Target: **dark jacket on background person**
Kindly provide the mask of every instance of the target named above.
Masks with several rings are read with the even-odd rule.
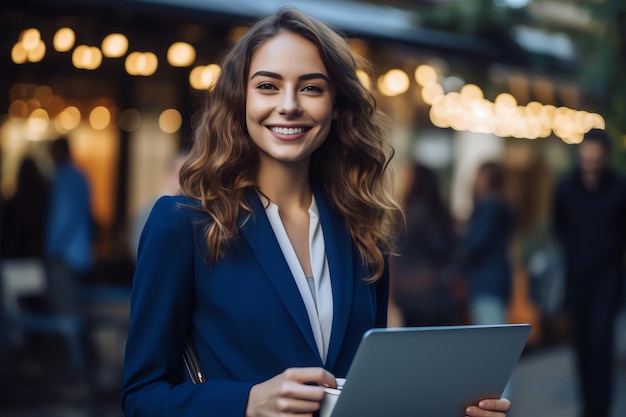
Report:
[[[612,290],[607,292],[607,297],[623,295],[624,275],[624,256],[626,248],[626,180],[612,169],[606,168],[602,175],[599,186],[595,191],[585,188],[580,170],[577,169],[563,178],[556,187],[552,215],[552,226],[561,246],[564,255],[567,283],[566,306],[570,306],[580,297],[584,297],[588,286],[601,279],[610,280]]]
[[[511,210],[504,200],[494,197],[488,197],[477,201],[464,233],[459,244],[458,259],[468,283],[468,293],[470,298],[481,295],[495,296],[507,302],[511,293],[512,269],[509,254],[509,243],[513,230],[514,216]]]
[[[47,180],[39,170],[35,162],[29,158],[25,158],[19,168],[15,193],[5,204],[2,214],[1,258],[39,258],[43,255],[44,243],[44,234],[49,191]]]
[[[454,324],[458,321],[463,301],[453,285],[458,283],[456,271],[452,266],[452,256],[456,241],[453,220],[447,206],[441,196],[437,174],[432,168],[417,162],[412,165],[412,180],[405,199],[405,228],[397,235],[395,244],[397,256],[390,258],[392,297],[396,306],[400,309],[404,326],[420,326]]]

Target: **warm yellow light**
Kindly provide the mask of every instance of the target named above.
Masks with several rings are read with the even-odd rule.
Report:
[[[550,136],[553,132],[567,143],[578,143],[581,139],[581,124],[588,128],[597,125],[601,125],[604,121],[600,116],[581,111],[576,111],[565,107],[557,108],[552,105],[544,105],[539,102],[534,101],[525,106],[518,106],[514,97],[507,93],[500,94],[494,102],[482,98],[482,89],[471,85],[461,88],[460,93],[452,92],[434,97],[429,115],[433,125],[443,128],[450,128],[461,131],[468,131],[493,134],[497,136],[533,139]],[[422,90],[427,91],[426,87]]]
[[[439,97],[444,96],[444,89],[440,84],[436,83],[429,83],[423,87],[421,92],[421,96],[423,100],[426,104],[432,104]]]
[[[387,85],[385,82],[385,76],[384,74],[380,76],[379,76],[376,83],[378,91],[383,95],[386,96],[391,96],[392,94],[388,89]]]
[[[8,114],[10,117],[21,118],[27,118],[29,115],[29,108],[26,102],[18,99],[13,101],[10,105],[8,110]]]
[[[417,83],[422,86],[425,86],[432,83],[436,83],[438,78],[437,71],[432,66],[427,64],[422,64],[424,65],[420,65],[416,68],[414,76]]]
[[[16,43],[13,47],[11,51],[11,57],[12,61],[16,64],[23,64],[27,62],[28,58],[28,52],[24,47],[22,43]]]
[[[447,116],[444,111],[444,107],[439,105],[434,105],[430,110],[429,114],[431,122],[437,127],[442,128],[449,128],[450,126]]]
[[[101,48],[104,56],[110,58],[117,58],[123,56],[127,52],[128,48],[128,39],[122,34],[117,33],[113,33],[105,37],[102,42]]]
[[[53,127],[56,132],[60,134],[65,134],[69,132],[69,130],[65,129],[62,125],[61,123],[60,114],[53,119]]]
[[[206,66],[199,66],[194,68],[191,72],[189,78],[190,84],[194,89],[201,90],[208,89],[212,89],[215,84],[220,76],[221,70],[220,66],[216,64],[210,64]]]
[[[70,131],[76,128],[80,123],[81,119],[81,115],[79,109],[74,106],[69,106],[57,115],[57,119],[60,126],[66,131]]]
[[[585,121],[585,125],[586,131],[587,131],[593,128],[604,129],[605,129],[605,122],[604,118],[600,115],[596,113],[591,113],[586,116]]]
[[[586,117],[589,113],[585,111],[576,111],[574,117],[576,130],[579,132],[583,132],[583,133],[587,131],[585,128],[585,123]]]
[[[542,113],[543,109],[543,105],[540,103],[536,101],[531,101],[533,102],[529,102],[526,106],[526,113],[529,115],[538,116]]]
[[[494,105],[495,103],[497,109],[509,109],[513,108],[517,106],[517,102],[516,100],[511,94],[507,93],[500,93],[496,98],[494,102]]]
[[[65,27],[58,30],[55,34],[53,38],[53,46],[56,51],[61,52],[66,52],[70,50],[74,46],[75,40],[75,34],[73,30],[69,28]]]
[[[392,69],[386,74],[385,81],[393,92],[397,92],[398,95],[407,91],[410,83],[408,75],[404,71],[397,69]]]
[[[42,133],[47,129],[49,120],[49,116],[47,112],[43,109],[39,108],[34,110],[31,114],[28,120],[28,127],[33,131],[38,133]]]
[[[32,97],[28,99],[27,98],[26,102],[29,107],[30,110],[32,111],[36,109],[38,109],[42,107],[41,102],[37,99]]]
[[[101,65],[103,57],[102,58],[102,53],[100,49],[94,46],[93,45],[90,49],[91,54],[90,56],[90,60],[89,64],[86,69],[93,70],[97,68]]]
[[[557,136],[565,139],[566,138],[569,140],[574,133],[576,133],[576,127],[575,120],[570,117],[570,113],[564,108],[558,108],[553,121],[553,130]]]
[[[468,84],[461,87],[460,93],[463,99],[470,101],[481,101],[484,97],[483,91],[476,85],[472,84]]]
[[[119,121],[120,128],[127,132],[131,132],[135,131],[140,127],[141,121],[141,116],[138,110],[131,108],[125,110],[121,112],[119,117]]]
[[[495,120],[493,107],[494,107],[493,103],[485,99],[471,101],[468,107],[469,111],[468,116],[470,119],[470,131],[481,133],[492,133],[495,125]]]
[[[111,118],[110,111],[106,107],[102,106],[97,106],[90,112],[89,117],[89,122],[92,127],[97,130],[102,130],[109,126]]]
[[[20,41],[25,49],[28,51],[36,48],[41,40],[41,36],[39,30],[35,28],[31,28],[23,31],[20,36]]]
[[[407,74],[403,71],[399,69],[392,69],[386,73],[386,74],[379,78],[378,86],[381,91],[381,93],[387,96],[396,96],[401,94],[407,91],[409,86],[409,78]]]
[[[138,59],[141,54],[140,52],[132,52],[126,57],[125,62],[125,68],[128,74],[131,75],[137,75],[137,63]]]
[[[168,133],[173,133],[177,132],[180,128],[182,124],[182,117],[180,113],[175,109],[168,109],[161,113],[159,120],[159,126],[163,132]]]
[[[43,41],[39,41],[39,42],[35,48],[28,50],[28,60],[33,63],[41,61],[45,55],[46,49],[45,44]]]
[[[569,138],[572,143],[577,144],[581,143],[583,141],[584,135],[583,133],[579,132],[575,132]]]
[[[167,53],[167,57],[168,61],[172,66],[177,67],[188,67],[195,61],[196,53],[195,49],[190,44],[183,42],[176,42],[170,46]]]
[[[150,52],[145,52],[144,55],[146,63],[142,74],[148,76],[154,74],[154,72],[156,72],[158,65],[158,61],[157,57],[154,53]]]
[[[88,65],[90,58],[91,51],[87,45],[78,45],[74,50],[72,54],[72,62],[74,66],[79,69],[84,69]]]
[[[556,107],[552,105],[544,105],[539,116],[543,130],[544,129],[552,129],[555,116],[556,112]]]
[[[150,52],[133,52],[127,56],[125,63],[125,67],[128,74],[142,76],[149,76],[155,73],[158,66],[158,60],[155,54]]]

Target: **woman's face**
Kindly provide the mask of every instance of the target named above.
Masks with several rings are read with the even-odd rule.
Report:
[[[308,162],[311,155],[325,140],[329,132],[333,118],[334,91],[330,83],[326,69],[314,44],[302,37],[290,32],[283,32],[263,43],[252,56],[247,82],[246,103],[246,125],[249,135],[260,151],[261,163],[276,162],[287,164],[302,162]]]

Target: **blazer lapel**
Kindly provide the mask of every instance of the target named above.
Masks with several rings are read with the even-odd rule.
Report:
[[[326,253],[331,279],[333,298],[333,321],[329,349],[325,366],[332,370],[339,354],[340,350],[348,324],[352,307],[354,278],[353,264],[353,247],[351,237],[342,218],[336,213],[327,197],[321,189],[314,187],[315,196],[319,211],[323,230]]]
[[[259,264],[297,325],[309,345],[321,362],[306,309],[297,286],[267,217],[265,210],[256,191],[252,190],[246,194],[246,199],[254,213],[241,227],[242,234],[249,244]]]

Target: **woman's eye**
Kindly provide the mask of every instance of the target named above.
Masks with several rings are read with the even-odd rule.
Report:
[[[310,86],[306,86],[301,90],[307,92],[319,93],[323,93],[324,91],[323,89],[317,86],[313,85],[308,85]]]
[[[260,84],[256,87],[257,89],[268,90],[276,89],[274,85],[270,83],[264,83]]]

